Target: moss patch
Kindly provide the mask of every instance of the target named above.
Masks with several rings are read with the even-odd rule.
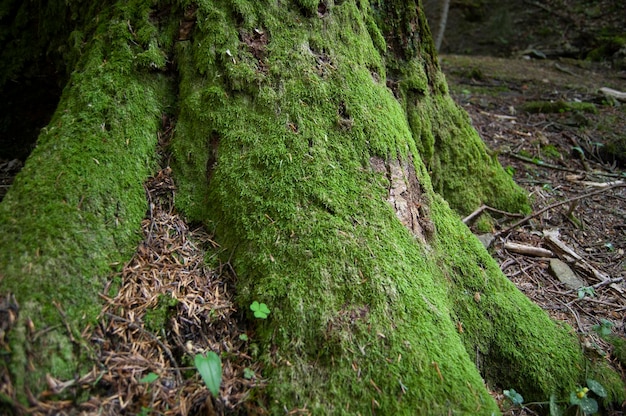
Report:
[[[528,101],[522,107],[523,111],[531,113],[560,113],[574,111],[586,112],[587,113],[597,114],[597,109],[594,104],[590,103],[557,101],[553,102],[547,101]]]
[[[147,310],[144,317],[144,321],[148,329],[153,333],[159,334],[165,327],[167,322],[175,312],[175,306],[179,303],[175,298],[161,294],[158,298],[158,302],[155,307]]]

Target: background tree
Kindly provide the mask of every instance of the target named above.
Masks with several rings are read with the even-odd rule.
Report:
[[[112,271],[132,253],[147,206],[142,182],[156,168],[157,131],[164,113],[176,115],[176,132],[170,148],[177,185],[177,205],[190,221],[203,222],[232,254],[231,262],[238,275],[238,299],[244,307],[256,299],[269,305],[273,313],[257,330],[267,374],[266,403],[271,413],[303,407],[317,413],[449,413],[489,414],[499,411],[483,381],[520,390],[527,399],[547,399],[551,393],[565,394],[592,375],[610,391],[608,401],[624,399],[623,383],[604,363],[585,357],[574,334],[556,323],[515,289],[458,217],[482,203],[510,211],[527,209],[524,194],[488,153],[463,112],[450,99],[422,11],[416,1],[213,1],[153,2],[134,0],[86,5],[79,2],[3,3],[3,19],[14,18],[14,24],[3,29],[4,53],[21,58],[4,69],[4,82],[28,66],[52,39],[69,76],[56,112],[0,208],[0,292],[6,296],[3,378],[12,382],[21,398],[43,390],[45,373],[69,379],[89,366],[90,348],[80,334],[101,308],[98,295]],[[23,44],[21,33],[34,27],[44,36]],[[18,54],[30,46],[32,54]]]

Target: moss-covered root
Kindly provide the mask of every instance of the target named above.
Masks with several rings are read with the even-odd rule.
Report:
[[[164,65],[164,54],[155,52],[156,30],[148,21],[149,10],[137,2],[125,2],[125,10],[115,9],[112,16],[100,15],[101,25],[91,41],[85,45],[81,61],[65,89],[58,108],[50,124],[40,135],[37,146],[0,206],[0,294],[13,293],[19,305],[19,318],[9,335],[10,351],[3,351],[10,359],[10,368],[2,367],[1,372],[10,371],[15,388],[22,399],[26,388],[36,394],[45,387],[45,372],[61,379],[73,379],[81,365],[80,330],[95,317],[100,308],[99,294],[112,267],[128,258],[139,238],[140,223],[147,209],[143,181],[154,168],[157,133],[164,108],[171,99],[171,84],[165,77],[143,69],[143,64],[155,68]],[[141,33],[144,38],[138,39],[136,33]]]
[[[416,94],[406,90],[404,104],[411,130],[424,161],[431,175],[433,188],[442,195],[454,210],[461,215],[466,215],[482,204],[488,205],[512,212],[529,212],[526,194],[504,170],[495,156],[490,155],[484,143],[472,125],[466,113],[446,94],[433,96],[429,99],[416,99]]]

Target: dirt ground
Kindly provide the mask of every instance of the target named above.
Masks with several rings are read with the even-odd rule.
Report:
[[[478,216],[467,222],[476,234],[494,238],[489,248],[507,276],[519,289],[556,319],[566,321],[576,330],[587,349],[609,361],[623,374],[626,369],[613,354],[615,350],[597,334],[604,326],[622,337],[626,335],[626,205],[626,176],[623,161],[602,151],[608,141],[624,140],[626,133],[626,104],[610,99],[599,91],[603,86],[626,92],[626,78],[623,73],[595,64],[570,60],[541,60],[443,55],[441,62],[455,100],[468,112],[475,127],[488,147],[497,154],[501,163],[528,192],[533,205],[533,216],[513,229],[509,227],[518,220],[505,215],[487,210],[487,217]],[[551,273],[550,263],[552,258],[559,258],[571,266],[583,287],[568,286]],[[511,408],[508,400],[501,400],[502,408],[512,414],[535,414],[533,408]],[[534,251],[531,247],[550,251]],[[568,251],[558,246],[559,241]],[[623,414],[623,408],[614,414]],[[493,394],[502,399],[498,392]]]

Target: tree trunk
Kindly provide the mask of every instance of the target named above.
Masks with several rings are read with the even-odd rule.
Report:
[[[112,270],[132,252],[146,205],[141,184],[154,167],[157,130],[162,112],[177,112],[176,133],[170,148],[177,186],[176,204],[189,220],[204,223],[228,251],[238,276],[238,302],[244,310],[252,301],[266,302],[272,313],[256,330],[269,383],[263,397],[270,414],[305,408],[316,414],[491,414],[499,411],[485,384],[519,390],[527,400],[547,400],[552,392],[564,396],[587,377],[598,379],[610,392],[609,400],[624,399],[623,383],[601,362],[592,362],[582,354],[578,339],[519,293],[458,217],[483,203],[507,210],[527,210],[524,196],[483,145],[466,116],[451,100],[423,14],[415,1],[220,1],[186,2],[184,9],[161,2],[158,10],[138,1],[124,1],[97,16],[98,26],[86,39],[55,116],[0,207],[0,292],[19,307],[19,317],[7,335],[5,374],[20,391],[42,391],[45,372],[67,379],[89,364],[81,330],[98,315],[99,294]],[[167,72],[166,56],[175,62],[176,77]]]

